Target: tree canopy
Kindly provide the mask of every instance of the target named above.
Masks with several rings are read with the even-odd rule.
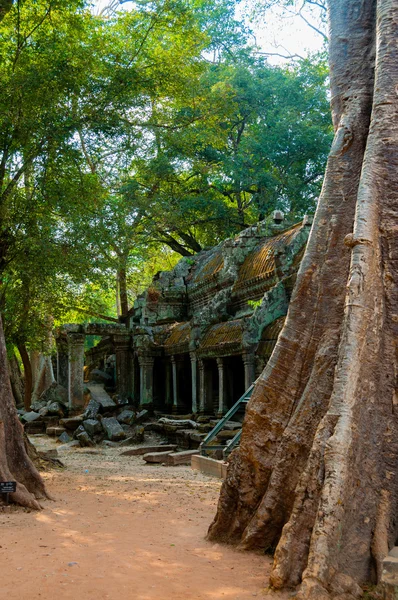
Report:
[[[2,285],[1,304],[8,339],[14,343],[39,344],[45,314],[60,320],[79,314],[78,320],[100,315],[111,318],[126,314],[133,300],[157,269],[172,267],[180,255],[190,255],[267,216],[275,208],[281,208],[294,219],[315,208],[331,134],[326,83],[327,73],[324,57],[315,57],[292,67],[278,68],[269,66],[248,43],[247,31],[234,17],[235,4],[227,0],[137,2],[132,10],[105,17],[93,15],[82,2],[19,1],[8,7],[0,24],[2,87],[0,91],[0,232]]]

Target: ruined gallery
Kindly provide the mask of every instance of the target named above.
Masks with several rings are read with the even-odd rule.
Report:
[[[276,218],[271,225],[263,222],[244,230],[240,234],[190,258],[183,258],[172,271],[157,273],[150,287],[136,300],[125,324],[65,325],[58,333],[58,382],[68,388],[70,409],[79,409],[84,405],[82,371],[85,335],[99,334],[103,337],[99,344],[87,352],[85,360],[88,371],[95,368],[108,369],[114,364],[116,392],[122,397],[131,399],[142,408],[167,413],[203,413],[221,416],[233,405],[261,372],[270,356],[282,326],[297,272],[310,230],[311,218],[305,217],[303,221],[290,226]]]

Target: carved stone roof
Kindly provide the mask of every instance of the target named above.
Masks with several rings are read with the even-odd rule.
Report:
[[[218,273],[222,270],[224,263],[221,247],[217,247],[209,252],[205,258],[197,262],[194,268],[190,279],[193,284],[202,284],[208,280],[216,277]]]
[[[166,354],[177,354],[189,352],[190,330],[191,332],[190,323],[188,322],[182,322],[184,323],[179,323],[174,326],[170,334],[164,343],[164,346]]]
[[[199,355],[204,356],[208,354],[221,356],[233,354],[242,351],[242,337],[245,321],[243,318],[212,325],[204,334],[198,350]]]
[[[289,245],[301,227],[301,223],[278,235],[261,242],[254,249],[245,259],[239,270],[238,277],[233,287],[233,292],[236,292],[242,288],[247,288],[262,281],[269,279],[275,274],[276,268],[276,255],[279,248],[283,248]]]

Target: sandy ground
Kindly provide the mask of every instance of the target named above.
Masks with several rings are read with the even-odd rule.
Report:
[[[247,600],[256,597],[263,600],[285,600],[289,596],[282,594],[270,594],[266,588],[270,562],[268,557],[250,553],[241,553],[222,545],[206,542],[204,536],[214,514],[221,481],[193,471],[186,466],[170,467],[146,465],[141,457],[120,457],[120,448],[97,451],[79,449],[59,455],[68,467],[65,471],[45,474],[48,489],[56,500],[44,502],[44,510],[38,513],[6,508],[0,515],[0,558],[1,572],[0,599],[15,600],[117,600]]]

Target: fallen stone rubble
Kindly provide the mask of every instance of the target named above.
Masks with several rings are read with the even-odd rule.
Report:
[[[136,446],[143,443],[147,438],[147,445],[121,452],[124,456],[141,455],[147,463],[173,464],[189,464],[191,455],[195,454],[208,432],[212,430],[218,421],[207,416],[181,415],[164,415],[152,418],[147,410],[137,411],[132,405],[121,402],[117,396],[110,397],[100,383],[88,383],[86,389],[86,408],[82,414],[72,415],[68,411],[66,390],[56,383],[52,384],[32,406],[30,411],[19,411],[20,419],[28,434],[46,434],[56,438],[63,445],[58,448],[91,447],[101,444],[110,447]],[[242,425],[238,422],[228,422],[215,439],[214,444],[224,443],[232,438]],[[159,442],[155,445],[148,445],[152,441]]]

